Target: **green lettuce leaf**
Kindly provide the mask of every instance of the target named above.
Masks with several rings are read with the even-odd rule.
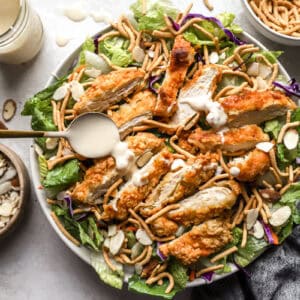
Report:
[[[177,9],[173,5],[171,1],[167,0],[162,0],[156,1],[152,0],[146,1],[146,14],[143,13],[143,0],[139,0],[130,6],[135,18],[138,23],[138,27],[139,31],[144,30],[148,31],[159,30],[165,27],[164,15],[170,16],[175,19],[178,13]]]
[[[243,267],[244,267],[254,260],[257,257],[265,250],[268,245],[266,241],[263,239],[257,239],[251,235],[248,235],[246,246],[244,248],[238,247],[238,250],[234,255],[236,262]]]
[[[99,253],[95,254],[94,252],[91,256],[91,264],[97,273],[100,279],[105,283],[113,287],[118,289],[122,289],[123,284],[124,274],[122,265],[116,262],[114,262],[115,267],[116,266],[117,270],[114,272],[108,267],[104,260],[103,256]]]
[[[99,249],[102,244],[104,240],[103,236],[100,232],[94,219],[92,216],[89,216],[88,219],[89,226],[91,233],[92,236],[94,241],[95,241],[95,244],[98,250]]]
[[[41,180],[44,180],[46,177],[48,173],[48,169],[47,162],[46,158],[44,156],[40,156],[38,157],[39,171]]]
[[[99,43],[99,52],[102,53],[110,59],[112,64],[122,67],[126,67],[133,62],[133,60],[132,55],[130,51],[128,51],[128,47],[129,43],[128,40],[122,37],[111,37],[104,40]]]
[[[170,293],[166,294],[165,291],[169,283],[166,281],[160,286],[156,284],[152,285],[147,285],[144,280],[140,278],[137,274],[135,274],[129,279],[128,283],[128,287],[129,291],[135,292],[137,293],[160,297],[166,299],[173,299],[176,293],[182,289],[175,285],[173,289]]]
[[[127,244],[130,249],[135,245],[137,240],[136,239],[135,234],[131,231],[126,231],[125,234],[128,241],[127,240]]]
[[[190,42],[194,45],[202,46],[203,45],[213,46],[215,44],[207,36],[198,30],[190,26],[184,33],[184,38]],[[225,12],[216,17],[221,21],[224,26],[235,34],[239,34],[244,30],[238,25],[233,23],[235,18],[235,14]],[[221,40],[227,37],[223,30],[216,24],[214,22],[206,20],[200,21],[199,25],[205,29],[216,37],[217,37]]]
[[[172,275],[174,279],[175,284],[179,287],[183,289],[185,288],[188,280],[187,270],[188,269],[179,262],[175,260],[170,263],[169,270]]]
[[[85,245],[89,246],[96,251],[100,250],[99,249],[93,240],[89,235],[79,223],[77,223],[77,225],[79,232],[79,237],[83,245]]]
[[[251,58],[248,62],[252,62],[256,61],[257,56],[258,54],[262,55],[272,64],[273,64],[277,62],[279,57],[285,52],[281,51],[275,51],[261,50],[261,51],[254,53]]]
[[[44,181],[42,183],[44,187],[50,194],[55,196],[57,193],[64,190],[81,179],[81,170],[79,165],[79,161],[75,159],[73,159],[62,165],[60,165],[56,167],[52,170],[48,172],[46,177]]]
[[[79,58],[77,66],[84,65],[86,63],[85,58],[85,51],[89,51],[94,53],[96,49],[95,46],[93,39],[89,37],[85,41],[82,45],[80,55],[79,53]]]
[[[270,137],[277,139],[280,131],[284,123],[277,119],[273,119],[275,120],[272,120],[265,122],[264,127],[264,131],[269,134],[272,136]]]

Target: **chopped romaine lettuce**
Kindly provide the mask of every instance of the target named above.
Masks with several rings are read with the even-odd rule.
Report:
[[[47,192],[53,196],[54,196],[59,192],[64,190],[81,179],[81,170],[79,165],[79,161],[75,159],[73,159],[62,165],[60,165],[49,171],[45,179],[42,183],[45,188],[46,188]]]
[[[128,50],[128,40],[124,38],[120,37],[112,37],[104,40],[99,43],[99,52],[102,53],[110,59],[112,64],[122,67],[126,67],[133,62],[132,54]]]
[[[280,131],[283,125],[283,123],[282,121],[278,119],[273,119],[275,120],[272,120],[265,122],[264,129],[265,132],[270,134],[272,138],[273,138],[277,139]]]
[[[249,62],[255,62],[258,54],[262,55],[272,64],[276,63],[279,56],[280,57],[283,53],[283,51],[274,51],[262,50],[253,54]]]
[[[48,173],[48,169],[47,162],[46,158],[43,156],[39,156],[38,159],[39,167],[39,171],[41,180],[44,180],[46,177]]]
[[[128,241],[127,240],[127,244],[130,249],[134,246],[137,241],[135,236],[133,232],[131,231],[126,231],[126,233],[125,234]]]
[[[79,232],[80,241],[81,241],[83,245],[85,245],[89,246],[96,251],[100,250],[99,249],[93,240],[89,235],[79,223],[77,223],[78,228]]]
[[[92,234],[92,238],[95,242],[96,247],[99,249],[104,239],[102,235],[98,229],[97,225],[93,217],[91,216],[89,216],[88,219],[89,226],[91,230]]]
[[[174,260],[170,262],[169,266],[169,270],[172,275],[174,279],[175,284],[179,286],[180,288],[184,289],[186,286],[188,279],[187,270],[188,269],[179,262],[175,260]]]
[[[203,45],[213,46],[215,44],[207,36],[198,30],[190,26],[184,33],[184,38],[192,43],[192,44],[200,46]],[[238,34],[243,31],[241,27],[233,23],[235,16],[234,14],[225,12],[217,16],[217,19],[219,19],[225,28],[229,29],[233,34]],[[200,22],[199,21],[199,25],[215,36],[219,38],[220,40],[225,38],[227,35],[225,34],[223,29],[219,27],[216,23],[208,20],[204,20]]]
[[[139,0],[130,6],[131,9],[138,24],[138,28],[141,32],[141,30],[147,30],[151,31],[155,30],[159,30],[165,27],[164,14],[172,18],[176,17],[178,13],[177,9],[173,6],[172,2],[168,0],[164,0],[156,1],[152,0],[146,1],[146,13],[143,12],[143,0]]]
[[[82,43],[81,51],[79,55],[79,58],[77,66],[84,65],[86,63],[85,58],[85,51],[95,52],[96,48],[94,42],[95,41],[91,38],[87,38],[83,44]]]
[[[166,299],[173,299],[176,293],[180,291],[181,289],[176,284],[170,293],[166,294],[165,291],[169,283],[169,282],[166,281],[161,285],[160,286],[156,284],[152,285],[147,285],[144,280],[140,278],[137,274],[135,274],[129,279],[128,283],[128,287],[129,291],[130,291],[143,294],[160,297]]]
[[[113,287],[118,289],[122,289],[123,283],[124,274],[122,265],[116,262],[114,262],[115,267],[116,265],[116,270],[115,272],[110,269],[105,262],[103,256],[99,253],[92,253],[91,256],[91,264],[99,276],[100,279],[105,283]]]

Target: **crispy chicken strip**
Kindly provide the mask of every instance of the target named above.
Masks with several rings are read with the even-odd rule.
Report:
[[[84,179],[81,183],[77,183],[71,194],[72,198],[76,201],[94,204],[101,202],[100,198],[113,183],[123,175],[116,170],[115,162],[112,157],[107,157],[96,160],[95,165],[88,169],[86,172]],[[128,136],[126,140],[128,144],[129,149],[133,151],[136,157],[140,156],[140,155],[149,150],[150,150],[154,153],[160,150],[163,145],[163,140],[150,133],[140,133],[135,136]]]
[[[159,90],[158,95],[158,99],[155,108],[155,115],[165,117],[169,117],[176,111],[177,107],[177,100],[176,100],[179,88],[181,87],[183,83],[188,69],[194,60],[194,55],[195,51],[189,42],[184,39],[182,35],[178,35],[175,39],[173,48],[171,52],[170,63],[166,73],[165,78],[162,85]]]
[[[243,92],[240,94],[227,97],[219,100],[219,102],[223,108],[228,117],[227,125],[230,127],[240,127],[247,124],[259,124],[268,120],[284,115],[289,109],[293,110],[297,107],[295,103],[281,92],[277,91],[269,91],[251,91]]]
[[[132,93],[139,84],[143,79],[145,74],[142,70],[138,69],[127,69],[123,70],[113,71],[107,74],[101,75],[96,78],[93,83],[92,86],[87,89],[81,98],[80,101],[75,104],[74,109],[77,115],[81,114],[85,112],[101,112],[106,110],[110,106],[120,101],[124,97]]]
[[[201,183],[205,182],[213,176],[217,167],[218,155],[209,153],[205,155],[201,154],[194,159],[190,159],[186,164],[177,171],[169,172],[152,192],[145,202],[145,206],[142,207],[140,211],[143,216],[150,216],[169,204],[174,203],[194,193]],[[176,159],[174,163],[176,163]]]
[[[155,235],[162,237],[174,235],[177,231],[179,227],[176,223],[170,220],[165,217],[158,217],[151,225],[151,229]]]
[[[116,126],[120,126],[138,116],[146,113],[147,112],[153,112],[156,100],[156,96],[149,90],[145,90],[138,92],[130,99],[129,103],[126,103],[120,106],[119,110],[115,111],[112,112],[112,116],[111,117],[113,121],[118,125]]]
[[[171,211],[167,214],[168,218],[176,222],[185,226],[195,225],[199,224],[204,221],[220,215],[226,210],[232,208],[236,201],[238,195],[235,191],[239,191],[239,187],[237,183],[233,181],[229,181],[226,186],[214,186],[198,192],[190,197],[179,202],[180,206],[179,208]],[[233,188],[229,188],[229,186]]]
[[[228,164],[229,167],[237,167],[240,171],[239,175],[235,178],[241,181],[248,181],[250,182],[256,180],[256,178],[260,175],[264,174],[269,168],[270,164],[270,159],[268,154],[264,152],[257,149],[255,149],[244,156],[242,157],[236,157],[231,160]]]
[[[105,221],[108,221],[114,219],[123,220],[127,217],[129,208],[134,208],[146,198],[152,190],[159,182],[162,177],[169,171],[173,160],[173,156],[167,149],[163,149],[163,150],[153,157],[151,159],[146,165],[134,173],[131,179],[121,188],[116,197],[112,200],[110,204],[104,206],[104,211],[102,216]]]
[[[216,132],[209,130],[205,131],[198,127],[188,138],[188,142],[198,147],[203,152],[209,151],[213,151],[219,149],[230,152],[234,152],[242,150],[249,150],[255,147],[256,144],[262,142],[269,141],[269,138],[258,125],[246,125],[239,128],[233,128],[226,131]]]
[[[173,256],[181,261],[184,265],[189,265],[194,263],[202,257],[205,257],[218,251],[232,240],[232,236],[230,230],[230,226],[228,222],[224,220],[218,219],[213,219],[205,222],[200,225],[195,226],[188,232],[184,234],[178,238],[168,243],[162,245],[158,248],[164,256]]]
[[[190,105],[186,103],[182,103],[185,99],[191,98],[200,97],[204,95],[213,94],[216,88],[217,82],[221,79],[221,75],[220,68],[216,65],[206,65],[196,72],[191,80],[187,82],[184,86],[180,91],[178,99],[178,109],[172,117],[170,124],[179,125],[186,125],[193,117],[197,112]]]

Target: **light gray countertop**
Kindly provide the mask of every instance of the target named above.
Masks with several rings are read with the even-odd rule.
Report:
[[[32,187],[32,194],[28,204],[28,211],[21,225],[15,233],[0,244],[0,300],[53,299],[126,299],[151,299],[153,298],[130,294],[125,288],[120,292],[101,283],[94,271],[67,248],[55,233],[46,219],[41,210],[34,193],[36,187]],[[16,66],[0,65],[0,108],[5,99],[12,98],[18,102],[18,109],[16,117],[6,125],[10,128],[21,129],[29,128],[29,119],[19,116],[25,99],[44,87],[51,73],[61,61],[88,36],[105,26],[101,23],[95,23],[91,18],[79,23],[74,23],[65,18],[61,13],[62,6],[74,2],[70,0],[31,0],[32,5],[40,15],[44,25],[45,35],[45,41],[41,52],[36,59],[27,64]],[[243,27],[247,31],[256,37],[269,48],[284,50],[284,54],[280,60],[291,76],[300,79],[300,61],[299,48],[287,47],[268,41],[250,26],[243,11],[239,0],[222,1],[218,0],[210,0],[215,6],[214,14],[224,11],[231,11],[237,14],[237,20]],[[104,8],[115,17],[125,12],[133,1],[101,0],[96,1],[84,0],[89,3],[95,2],[100,8]],[[30,171],[29,164],[29,152],[30,140],[2,140],[1,142],[13,148],[21,157]],[[69,35],[73,38],[65,48],[58,48],[55,43],[55,35],[60,32]],[[193,10],[209,15],[209,13],[200,0],[196,0]],[[187,290],[176,297],[176,299],[189,299],[191,290]],[[180,8],[184,8],[190,1],[175,1]]]

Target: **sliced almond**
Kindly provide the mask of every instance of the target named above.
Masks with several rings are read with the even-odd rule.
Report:
[[[257,86],[258,90],[264,90],[268,88],[268,83],[265,81],[267,80],[265,80],[259,76],[256,78]]]
[[[272,70],[271,67],[268,66],[264,64],[260,63],[259,66],[259,75],[262,79],[266,79],[267,78],[272,74]]]
[[[248,68],[247,73],[248,75],[253,76],[255,77],[259,75],[259,64],[260,63],[254,62],[250,64]]]
[[[136,233],[136,237],[137,239],[142,245],[147,246],[152,244],[152,240],[151,239],[148,235],[145,230],[141,229],[138,229]]]
[[[4,120],[4,121],[8,122],[9,121],[13,118],[16,112],[17,107],[16,102],[12,99],[8,99],[4,102],[3,107],[2,116]]]
[[[250,209],[247,214],[246,220],[247,230],[249,230],[253,227],[257,220],[258,216],[258,210],[256,209]]]
[[[275,227],[281,226],[286,223],[291,215],[291,210],[289,206],[283,206],[271,214],[271,218],[269,220],[270,224]]]
[[[258,239],[262,239],[264,236],[264,230],[262,224],[258,221],[256,221],[253,227],[253,236]]]
[[[47,138],[46,141],[46,147],[48,150],[52,150],[56,148],[58,145],[59,138]]]
[[[79,101],[81,97],[84,93],[84,89],[82,85],[83,84],[81,84],[77,81],[72,81],[71,84],[71,90],[72,96],[75,101]]]
[[[124,231],[120,230],[114,236],[110,238],[110,244],[109,248],[110,252],[112,255],[116,255],[120,250],[123,244],[125,237]]]
[[[117,232],[117,226],[114,224],[110,225],[108,227],[108,237],[110,237],[114,236]]]
[[[218,63],[219,59],[219,56],[217,52],[213,51],[210,55],[209,57],[209,61],[211,64],[215,64]]]
[[[144,61],[145,57],[145,53],[143,49],[138,46],[134,47],[134,48],[132,52],[132,56],[135,61],[139,63],[142,63]]]
[[[141,168],[146,165],[153,156],[153,153],[151,151],[147,151],[145,152],[137,158],[136,163],[136,165],[140,168]]]
[[[299,135],[296,129],[289,129],[285,134],[283,138],[283,142],[285,146],[288,150],[292,150],[296,148],[298,144],[299,140]]]
[[[83,72],[88,76],[93,78],[97,78],[102,73],[101,70],[94,68],[88,68]]]
[[[64,99],[67,94],[69,88],[69,84],[63,84],[62,86],[57,89],[54,93],[52,97],[53,100],[58,101]]]
[[[257,149],[267,153],[274,147],[274,144],[270,142],[263,142],[256,144],[256,147]]]

